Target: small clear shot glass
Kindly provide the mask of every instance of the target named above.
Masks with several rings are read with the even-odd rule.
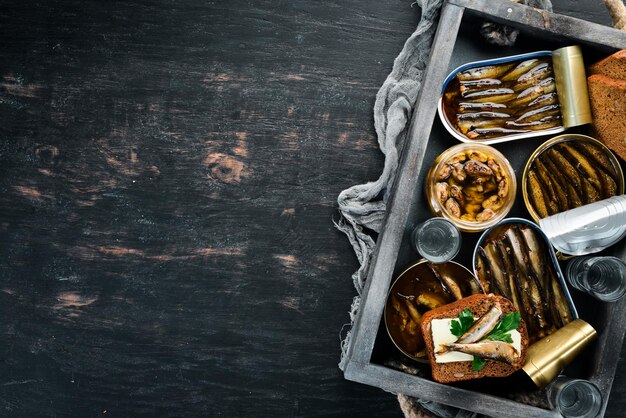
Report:
[[[569,283],[575,288],[584,292],[604,302],[614,302],[623,297],[626,292],[626,265],[623,261],[616,257],[608,256],[586,256],[575,258],[568,263],[566,272]]]
[[[571,378],[560,374],[547,388],[547,394],[550,407],[566,418],[595,418],[601,410],[603,400],[601,392],[595,384],[586,380]]]
[[[411,243],[414,249],[425,259],[433,263],[443,263],[451,260],[457,255],[461,245],[461,236],[460,232],[452,222],[442,217],[434,217],[418,225],[413,231],[411,235]]]

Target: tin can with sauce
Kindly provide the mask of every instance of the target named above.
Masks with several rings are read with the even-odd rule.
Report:
[[[428,311],[453,302],[461,298],[475,294],[484,293],[483,286],[479,280],[466,268],[460,264],[453,261],[439,264],[434,264],[422,259],[409,267],[398,276],[391,286],[387,298],[384,311],[384,319],[387,332],[392,342],[404,355],[413,360],[424,362],[428,362],[423,338],[421,332],[421,316]]]
[[[451,72],[444,83],[438,105],[438,113],[446,129],[457,139],[463,142],[477,142],[490,144],[532,137],[559,133],[570,127],[590,123],[591,117],[582,52],[579,46],[571,46],[551,51],[542,51],[464,64]]]

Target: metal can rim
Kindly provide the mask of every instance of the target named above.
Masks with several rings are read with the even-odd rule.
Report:
[[[528,212],[535,223],[539,223],[540,218],[530,203],[530,199],[527,191],[528,173],[532,164],[538,156],[549,148],[556,144],[573,140],[577,140],[590,141],[601,148],[609,158],[616,172],[618,181],[618,185],[617,195],[624,195],[625,187],[624,173],[615,154],[602,142],[590,136],[581,134],[563,134],[549,139],[543,143],[533,151],[527,160],[522,174],[521,185],[523,200]]]
[[[415,262],[403,270],[393,281],[390,286],[385,299],[385,304],[383,310],[383,318],[385,325],[385,329],[389,338],[393,344],[402,354],[415,361],[422,363],[428,363],[427,357],[421,358],[412,355],[408,353],[402,348],[400,347],[391,334],[389,327],[387,316],[387,303],[395,285],[404,275],[417,266],[428,262],[429,261],[423,258]],[[471,279],[475,281],[483,291],[484,294],[484,289],[481,282],[471,270],[458,262],[452,260],[445,263],[454,264],[466,271]]]
[[[474,233],[481,232],[495,224],[506,217],[514,205],[517,194],[517,180],[515,172],[512,165],[503,153],[492,146],[486,144],[476,143],[471,144],[467,143],[461,143],[448,148],[436,157],[430,168],[426,176],[424,188],[428,205],[433,215],[443,217],[451,221],[460,231]],[[474,149],[492,154],[495,158],[497,163],[502,165],[510,178],[509,191],[505,205],[499,210],[493,218],[483,222],[471,222],[450,216],[445,209],[436,198],[432,189],[436,183],[434,176],[441,164],[461,151]]]
[[[489,235],[493,230],[502,225],[509,223],[522,223],[531,227],[541,236],[546,246],[551,261],[555,269],[559,283],[570,308],[573,319],[579,319],[578,313],[566,283],[565,277],[559,264],[557,256],[548,238],[537,224],[525,218],[512,217],[504,219],[488,229],[481,235],[477,242],[472,255],[472,271],[479,282],[477,271],[477,265],[478,249],[481,244]]]

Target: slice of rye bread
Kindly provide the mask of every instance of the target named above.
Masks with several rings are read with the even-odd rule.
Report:
[[[485,314],[495,303],[499,302],[501,310],[506,314],[517,311],[511,301],[503,297],[492,294],[476,294],[432,310],[423,315],[421,327],[425,342],[432,373],[432,378],[441,383],[446,383],[488,377],[503,377],[508,376],[521,368],[525,362],[528,343],[528,336],[526,326],[523,319],[517,329],[521,336],[521,354],[518,360],[512,365],[503,362],[488,360],[481,371],[473,371],[471,361],[440,363],[435,362],[435,349],[431,329],[431,321],[435,319],[458,318],[459,313],[468,308],[476,320]]]
[[[626,80],[626,50],[621,50],[616,53],[609,56],[588,67],[588,74],[590,75],[599,74],[619,80]]]
[[[599,74],[595,74],[587,78],[591,109],[593,118],[593,134],[608,147],[626,161],[626,81],[609,77]]]

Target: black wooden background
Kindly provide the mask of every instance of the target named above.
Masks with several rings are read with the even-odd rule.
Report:
[[[340,332],[355,292],[349,277],[358,265],[346,238],[332,227],[338,192],[353,184],[375,179],[383,166],[371,121],[374,99],[405,39],[415,27],[420,11],[409,0],[283,1],[2,1],[0,9],[0,417],[123,416],[401,416],[395,397],[380,390],[344,380],[338,368]],[[602,5],[594,0],[554,1],[556,11],[604,24],[611,22]],[[626,403],[626,367],[620,364],[607,416],[621,416]]]

